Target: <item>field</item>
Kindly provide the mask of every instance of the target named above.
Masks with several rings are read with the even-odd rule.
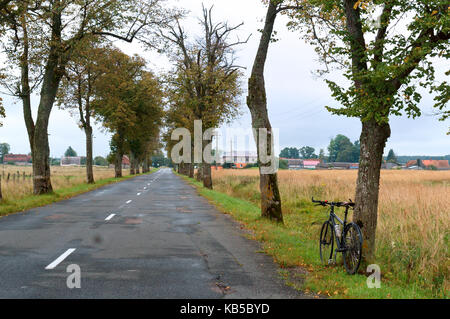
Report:
[[[4,199],[9,200],[17,200],[32,194],[32,181],[31,177],[32,170],[31,166],[21,167],[23,166],[2,165],[0,168],[0,173],[2,176],[2,191]],[[68,167],[52,166],[51,169],[52,181],[52,185],[55,191],[62,189],[69,188],[84,183],[86,179],[86,169],[83,167]],[[94,177],[98,180],[108,179],[114,177],[114,169],[105,167],[94,167]],[[10,174],[10,178],[9,182],[6,182],[8,173]],[[22,176],[25,172],[25,178]]]
[[[32,168],[28,166],[24,167],[20,166],[2,165],[0,169],[1,183],[3,199],[0,203],[0,216],[50,204],[62,200],[69,198],[82,193],[90,191],[105,185],[123,180],[132,177],[125,174],[129,174],[129,170],[123,170],[124,177],[119,179],[114,178],[114,169],[105,167],[94,167],[95,184],[86,184],[86,167],[63,167],[57,166],[51,167],[53,193],[39,196],[33,195],[31,172]]]
[[[447,296],[450,288],[449,268],[450,204],[450,171],[383,171],[381,180],[379,214],[377,234],[377,258],[376,263],[380,265],[384,282],[411,288],[411,294],[398,296],[408,297],[415,296],[442,297]],[[284,231],[292,235],[298,235],[305,246],[303,250],[296,247],[278,248],[276,244],[289,246],[289,241],[279,242],[274,238],[278,236],[274,230],[270,249],[275,250],[274,257],[279,263],[288,267],[304,264],[308,267],[313,267],[318,256],[318,234],[322,223],[327,217],[326,209],[312,205],[311,198],[343,201],[354,197],[356,171],[279,171],[279,183],[285,219]],[[222,170],[213,172],[214,189],[219,192],[260,205],[258,170]],[[322,286],[312,281],[311,288]],[[289,253],[290,249],[297,251],[297,255]],[[263,236],[262,241],[271,241]],[[328,287],[327,294],[334,287]],[[261,238],[261,233],[255,236]]]

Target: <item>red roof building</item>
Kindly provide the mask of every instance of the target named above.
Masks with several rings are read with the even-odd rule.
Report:
[[[11,163],[9,162],[16,163],[29,163],[27,162],[31,161],[31,156],[22,154],[8,154],[6,155],[5,155],[3,160],[5,164],[6,163]]]
[[[315,169],[321,162],[321,160],[304,160],[303,163],[304,168],[309,169]]]
[[[434,167],[438,169],[450,169],[449,161],[447,160],[422,160],[422,166],[425,167]],[[412,160],[407,162],[406,167],[418,166],[417,160]]]

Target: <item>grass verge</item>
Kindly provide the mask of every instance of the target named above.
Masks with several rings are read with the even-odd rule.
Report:
[[[45,206],[59,201],[66,200],[78,195],[112,184],[123,181],[146,174],[140,174],[136,175],[130,175],[119,178],[108,178],[99,180],[94,184],[85,184],[87,183],[80,184],[66,188],[59,189],[50,194],[40,195],[29,195],[17,200],[12,201],[6,200],[0,201],[0,217],[6,216],[11,214],[25,211],[33,208]],[[153,169],[149,174],[153,174],[156,170]]]
[[[261,218],[259,207],[248,201],[230,196],[220,192],[204,188],[201,183],[187,177],[179,175],[198,190],[199,194],[205,197],[221,211],[232,216],[253,234],[248,237],[262,243],[264,252],[273,257],[274,261],[279,264],[282,269],[282,276],[287,284],[306,293],[314,293],[331,298],[355,298],[388,299],[443,298],[448,298],[447,292],[440,296],[432,291],[421,288],[413,282],[408,283],[391,273],[382,274],[381,287],[369,289],[367,285],[368,278],[365,274],[347,275],[341,261],[335,266],[321,266],[319,255],[318,238],[311,239],[310,232],[305,230],[312,227],[319,228],[326,216],[321,208],[313,206],[310,202],[303,202],[299,214],[289,214],[285,216],[285,224],[281,225]]]

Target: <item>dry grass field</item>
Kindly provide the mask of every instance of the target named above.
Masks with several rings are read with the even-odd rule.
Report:
[[[0,173],[2,181],[2,191],[4,199],[10,201],[17,200],[32,194],[32,183],[31,174],[32,170],[31,166],[21,167],[23,166],[1,165],[0,168]],[[86,169],[83,167],[69,167],[51,166],[52,181],[52,185],[55,190],[72,187],[84,183],[86,179]],[[105,167],[94,167],[94,176],[96,180],[106,179],[114,177],[114,169]],[[9,181],[7,181],[8,172],[10,175]],[[22,176],[25,172],[25,178]]]
[[[377,260],[386,278],[392,277],[430,290],[449,291],[450,287],[449,270],[450,266],[449,251],[450,225],[450,171],[387,171],[382,171],[377,236]],[[285,217],[286,228],[306,227],[301,223],[302,219],[310,218],[305,210],[311,210],[311,197],[324,200],[346,200],[354,197],[357,172],[353,171],[279,171],[279,183]],[[213,180],[215,190],[259,204],[259,185],[258,170],[222,170],[213,172]],[[313,223],[306,231],[312,239],[318,238],[320,224]],[[324,210],[319,217],[325,220],[326,215]]]

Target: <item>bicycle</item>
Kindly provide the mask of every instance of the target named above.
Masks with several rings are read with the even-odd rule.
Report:
[[[353,222],[347,223],[347,217],[350,208],[354,208],[355,204],[351,200],[348,202],[339,202],[317,201],[312,198],[312,202],[319,204],[316,206],[330,206],[329,218],[322,226],[320,236],[320,256],[322,263],[327,264],[336,263],[336,257],[338,252],[343,254],[344,265],[348,274],[352,275],[357,272],[361,262],[362,256],[362,251],[363,239],[361,230],[359,226]],[[345,207],[345,217],[342,221],[335,213],[335,207]],[[336,249],[334,249],[334,244],[336,241]],[[342,226],[343,232],[341,232],[341,227]]]

